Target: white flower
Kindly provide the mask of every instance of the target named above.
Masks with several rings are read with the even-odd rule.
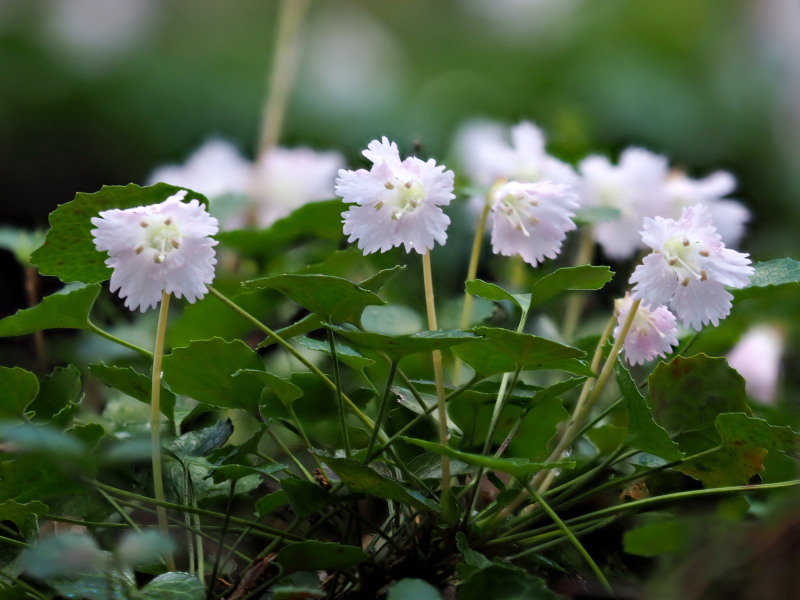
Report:
[[[273,148],[265,153],[258,161],[253,172],[252,192],[256,202],[256,219],[259,226],[265,227],[286,216],[299,207],[310,202],[330,199],[334,197],[334,183],[338,170],[344,166],[344,158],[337,152],[317,152],[309,148]]]
[[[206,196],[211,200],[230,194],[243,195],[247,193],[251,169],[251,165],[230,142],[218,139],[210,139],[193,153],[189,157],[183,165],[166,165],[158,168],[148,177],[148,185],[163,182],[179,187],[191,189]]]
[[[511,128],[509,141],[506,128],[496,123],[479,121],[466,124],[456,136],[455,147],[456,154],[468,177],[474,183],[488,188],[499,180],[513,180],[523,182],[549,181],[570,185],[576,183],[577,177],[571,166],[551,156],[546,152],[544,135],[538,127],[529,122],[522,122]]]
[[[672,350],[672,346],[678,346],[676,318],[665,306],[659,306],[653,309],[640,305],[634,317],[629,331],[623,345],[627,362],[632,365],[639,364],[653,360],[657,356],[665,357]],[[633,300],[628,292],[624,298],[615,300],[615,312],[617,316],[617,325],[614,331],[614,337],[618,338],[622,325],[627,319]]]
[[[358,247],[366,254],[378,251],[384,252],[402,244],[407,252],[414,250],[422,254],[433,248],[435,241],[443,245],[447,239],[446,230],[450,220],[440,207],[448,205],[453,198],[454,173],[437,164],[432,158],[426,162],[412,156],[401,161],[396,144],[383,137],[381,141],[373,140],[363,154],[374,164],[370,170],[360,169],[356,171],[340,170],[336,185],[336,192],[345,202],[357,204],[343,214],[344,232],[351,242],[358,240]]]
[[[733,192],[736,186],[736,180],[730,173],[718,171],[702,179],[692,179],[682,172],[672,172],[666,180],[666,194],[671,206],[669,210],[660,216],[677,217],[683,208],[697,204],[708,205],[714,224],[725,246],[737,246],[745,233],[745,224],[750,220],[750,211],[738,201],[723,197]]]
[[[589,156],[579,164],[581,178],[578,189],[583,205],[589,207],[611,208],[619,211],[619,217],[612,220],[596,223],[593,228],[594,237],[608,257],[614,259],[624,259],[632,257],[643,246],[640,234],[644,217],[665,216],[663,212],[667,206],[664,185],[668,171],[668,163],[666,158],[640,148],[629,148],[622,152],[616,167],[604,156]]]
[[[218,241],[208,237],[218,232],[218,223],[196,199],[188,203],[181,202],[188,192],[180,191],[159,204],[122,210],[114,209],[101,212],[99,217],[93,217],[90,222],[98,228],[91,231],[97,250],[108,252],[109,257],[105,262],[113,271],[110,281],[110,289],[125,299],[125,306],[132,310],[154,308],[159,304],[163,291],[180,297],[184,296],[190,303],[201,297],[208,291],[206,285],[213,281],[216,261],[214,248]]]
[[[641,299],[646,306],[655,307],[663,304],[668,305],[685,326],[699,330],[709,322],[715,325],[730,312],[732,296],[723,287],[740,288],[746,286],[753,271],[748,256],[725,247],[714,227],[709,209],[701,204],[683,209],[680,220],[660,218],[645,219],[642,240],[655,251],[645,257],[629,279],[634,284],[633,298]]]
[[[532,183],[523,183],[512,181],[499,186],[491,193],[493,224],[491,239],[494,252],[507,256],[517,254],[534,267],[546,257],[555,258],[559,253],[567,231],[577,228],[571,219],[578,204],[574,195],[568,186],[548,182]]]
[[[761,324],[749,329],[728,355],[728,363],[744,377],[746,384],[746,390],[748,395],[764,403],[772,403],[775,398],[780,372],[780,366],[784,343],[784,335],[781,329],[773,325]]]

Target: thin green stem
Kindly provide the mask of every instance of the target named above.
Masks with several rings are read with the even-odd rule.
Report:
[[[170,294],[162,291],[162,296],[153,355],[150,422],[151,442],[151,450],[153,477],[154,495],[156,500],[165,501],[165,496],[161,460],[160,419],[161,415],[160,410],[161,378],[165,336],[168,317]],[[157,518],[160,531],[165,537],[169,537],[169,527],[165,508],[162,506],[157,509]],[[173,571],[177,570],[171,550],[167,552],[166,559],[168,570]]]
[[[476,279],[479,261],[485,233],[485,229],[488,216],[491,206],[487,198],[480,216],[473,241],[467,274],[465,281],[470,281]],[[464,329],[468,326],[472,310],[473,296],[465,291],[463,306],[459,324],[459,329]],[[462,361],[456,357],[453,368],[453,375],[452,380],[456,385],[459,381],[462,365]]]
[[[114,509],[127,524],[136,532],[141,532],[141,530],[134,520],[130,517],[116,501],[115,499],[110,496],[103,490],[98,488],[98,492]]]
[[[313,476],[311,474],[299,460],[291,451],[285,443],[273,429],[267,424],[266,431],[284,453],[284,454],[290,458],[295,465],[306,478],[309,481],[314,482]]]
[[[585,294],[573,293],[568,298],[565,313],[562,334],[565,340],[570,340],[574,337],[586,299]],[[573,264],[577,266],[591,263],[593,259],[595,245],[591,227],[587,226],[581,232],[578,250],[575,258]]]
[[[432,357],[437,398],[437,405],[439,424],[439,442],[444,445],[448,445],[448,419],[445,398],[445,393],[441,351],[433,350]],[[423,272],[426,306],[429,330],[433,331],[438,329],[435,307],[430,252],[426,251],[422,256]],[[444,509],[450,492],[450,459],[442,454],[441,458],[442,472],[442,487],[441,500]]]
[[[613,590],[605,576],[591,556],[585,548],[580,542],[570,528],[557,514],[542,497],[537,490],[531,486],[526,484],[526,488],[531,495],[565,535],[587,563],[603,586],[608,593],[613,596]]]
[[[391,387],[397,370],[398,364],[398,360],[391,360],[386,384],[379,408],[375,423],[375,428],[370,437],[365,455],[365,463],[369,463],[372,459],[372,450],[377,439],[377,432],[381,429],[389,404],[389,397],[391,394]]]
[[[48,514],[43,517],[43,518],[50,521],[60,522],[77,525],[89,528],[129,529],[132,528],[130,524],[123,523],[105,522],[89,521],[71,518],[58,515]]]
[[[153,358],[153,354],[149,351],[136,345],[119,338],[97,326],[87,319],[86,325],[88,330],[117,344],[132,350],[140,354],[146,358],[151,359]]]
[[[544,550],[557,545],[564,543],[565,539],[554,539],[547,542],[541,543],[520,552],[510,557],[509,560],[516,560],[532,554],[540,553]],[[587,534],[608,526],[617,520],[619,517],[614,516],[601,520],[594,524],[578,529],[574,530],[575,537],[580,537]],[[552,532],[543,534],[539,537],[550,537],[556,535],[556,532]]]
[[[32,545],[25,542],[4,536],[0,535],[0,542],[13,546],[20,548],[27,549],[32,547]]]
[[[332,329],[326,325],[326,331],[331,354],[334,373],[334,381],[336,388],[337,409],[339,422],[340,432],[342,437],[346,458],[350,458],[351,452],[349,437],[346,424],[344,408],[342,397],[341,381],[338,358],[336,351],[335,339]],[[379,427],[377,423],[373,433],[373,438]]]
[[[225,514],[195,507],[174,503],[159,500],[110,486],[94,480],[92,484],[97,488],[117,496],[134,500],[141,502],[174,510],[222,520],[226,518]],[[251,527],[253,530],[269,537],[294,541],[300,541],[305,538],[288,534],[284,531],[255,523],[252,521],[232,516],[230,516],[230,522],[240,525]]]
[[[227,498],[225,516],[219,538],[221,545],[217,547],[211,573],[210,582],[207,590],[206,599],[209,600],[213,597],[213,590],[219,569],[220,562],[222,554],[222,546],[224,546],[225,539],[230,521],[233,497],[235,493],[235,488],[236,480],[232,479],[229,484],[229,489]]]

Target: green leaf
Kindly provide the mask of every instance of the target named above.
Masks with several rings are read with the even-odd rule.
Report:
[[[339,199],[305,204],[286,217],[277,221],[267,229],[239,230],[219,233],[216,237],[223,244],[241,253],[252,256],[267,257],[271,255],[285,253],[292,243],[301,238],[318,238],[334,241],[340,240],[342,236],[341,214],[346,207]]]
[[[40,422],[52,422],[57,415],[59,415],[58,422],[52,424],[64,426],[69,422],[79,408],[80,398],[82,391],[81,373],[75,366],[69,365],[65,367],[57,367],[41,381],[37,397],[26,409],[35,413],[33,420]]]
[[[91,233],[94,226],[90,220],[102,211],[115,208],[124,209],[161,203],[182,188],[160,183],[149,187],[143,187],[133,184],[122,186],[105,186],[97,193],[78,193],[73,201],[61,205],[49,215],[50,228],[44,244],[32,254],[31,259],[42,275],[53,275],[66,282],[77,281],[88,283],[98,283],[108,279],[113,271],[104,264],[108,254],[96,250]],[[197,199],[206,205],[208,200],[195,192],[190,192],[185,200]]]
[[[492,565],[474,573],[458,587],[458,600],[485,600],[489,598],[493,600],[552,600],[555,596],[547,587],[544,581],[525,572],[520,569],[502,565]]]
[[[715,426],[724,444],[728,446],[754,446],[770,450],[787,451],[797,450],[800,435],[787,426],[772,426],[767,421],[749,416],[744,413],[723,413],[716,416]]]
[[[751,277],[750,284],[743,290],[737,292],[737,296],[742,295],[746,296],[750,295],[750,291],[756,292],[755,288],[769,288],[783,285],[800,283],[800,261],[789,258],[781,258],[768,261],[756,263],[753,266],[755,270],[754,275]]]
[[[289,498],[285,490],[281,489],[261,497],[256,501],[255,506],[256,514],[260,517],[267,515],[289,503]]]
[[[41,517],[48,513],[49,507],[45,504],[39,501],[33,501],[25,503],[19,503],[14,500],[7,500],[4,502],[0,503],[0,522],[5,521],[12,521],[21,529],[26,518],[30,515],[34,515]]]
[[[417,492],[408,490],[398,482],[384,477],[368,466],[350,459],[339,459],[326,456],[320,456],[321,460],[330,467],[347,487],[352,491],[375,497],[394,500],[411,506],[416,510],[428,512],[439,512],[439,505],[422,496]]]
[[[319,511],[335,501],[335,498],[320,486],[309,481],[287,478],[282,480],[281,485],[297,517],[301,519]]]
[[[472,549],[469,545],[466,535],[462,532],[456,532],[456,544],[458,549],[461,553],[465,561],[468,565],[482,569],[491,566],[493,563],[482,554]]]
[[[401,439],[407,442],[433,452],[470,464],[484,468],[508,473],[518,479],[522,479],[540,470],[552,468],[567,469],[575,467],[575,461],[536,462],[532,462],[526,459],[514,458],[497,458],[464,452],[436,443],[402,436]]]
[[[531,307],[540,304],[553,296],[565,291],[582,290],[599,290],[614,277],[614,273],[606,266],[581,265],[581,266],[560,268],[535,282],[532,289]]]
[[[618,385],[623,396],[629,417],[627,441],[630,446],[669,461],[679,460],[683,455],[678,446],[669,436],[665,429],[656,423],[648,406],[626,367],[618,360],[614,367]]]
[[[508,455],[525,457],[531,459],[548,455],[547,443],[557,433],[557,425],[570,417],[559,398],[545,395],[541,398],[517,396],[515,388],[500,416],[492,442],[500,445],[523,412],[527,411],[518,431],[507,450]],[[464,433],[463,446],[482,446],[487,435],[496,399],[496,393],[482,393],[468,389],[452,399],[448,404],[450,417]]]
[[[349,568],[359,564],[369,559],[369,555],[358,547],[329,542],[324,542],[312,540],[308,540],[300,542],[289,544],[279,551],[275,561],[281,564],[285,574],[302,571],[333,570],[340,570]]]
[[[230,419],[225,419],[219,421],[212,426],[196,431],[188,432],[180,436],[171,442],[168,447],[170,451],[177,455],[182,457],[195,456],[206,456],[212,451],[222,446],[229,438],[233,431],[233,426]]]
[[[100,290],[100,285],[88,285],[71,291],[67,293],[56,293],[46,297],[37,305],[31,308],[20,310],[15,314],[0,320],[0,337],[19,336],[47,329],[89,329],[89,314]]]
[[[496,284],[489,283],[479,279],[466,281],[466,292],[472,295],[487,299],[495,302],[499,302],[504,300],[512,302],[515,305],[526,310],[528,308],[527,304],[523,307],[518,299],[515,295],[508,292]]]
[[[235,378],[244,375],[254,377],[260,381],[281,400],[284,406],[290,406],[294,401],[303,396],[303,392],[301,388],[294,384],[280,377],[262,370],[242,369],[233,374]],[[262,395],[268,390],[262,390]]]
[[[89,364],[89,372],[101,382],[137,400],[149,405],[151,401],[151,378],[138,372],[132,367],[121,367],[99,363]],[[174,422],[174,410],[176,399],[173,392],[165,388],[162,383],[160,399],[160,412],[166,416],[170,421]]]
[[[703,354],[687,358],[678,356],[668,363],[660,363],[649,378],[649,385],[653,401],[653,414],[657,422],[671,434],[685,455],[694,455],[720,445],[721,439],[716,427],[716,418],[722,413],[743,413],[750,416],[751,412],[746,403],[745,383],[740,374],[729,366],[725,358],[711,358]],[[739,446],[729,446],[710,454],[681,465],[677,469],[703,482],[706,487],[746,484],[751,477],[763,469],[763,460],[767,452],[765,448],[744,444]]]
[[[2,226],[0,229],[0,248],[7,250],[14,254],[16,259],[24,266],[30,266],[30,259],[31,253],[43,243],[45,239],[45,231],[37,229],[32,231],[9,226]]]
[[[220,338],[196,341],[185,347],[175,349],[163,358],[163,377],[174,393],[189,396],[199,401],[218,408],[231,408],[242,409],[254,414],[257,410],[263,387],[262,383],[251,377],[232,377],[236,372],[243,369],[263,370],[264,366],[261,358],[245,344],[238,340],[228,342]]]
[[[593,376],[593,374],[586,364],[578,360],[586,357],[586,353],[580,349],[560,344],[551,340],[533,335],[515,332],[500,328],[479,327],[472,330],[478,335],[485,338],[498,350],[512,358],[517,366],[524,370],[538,370],[547,369],[560,370],[581,375]],[[470,364],[465,358],[459,355],[459,358]]]
[[[653,413],[658,423],[672,435],[691,431],[714,432],[717,414],[728,412],[742,412],[748,415],[753,414],[746,402],[745,383],[741,375],[729,366],[725,358],[714,358],[700,354],[689,358],[678,356],[668,363],[661,362],[649,377],[649,386],[653,401]]]
[[[667,514],[651,514],[646,523],[628,530],[624,533],[623,540],[624,549],[626,553],[642,556],[655,556],[663,554],[676,554],[684,551],[690,536],[689,523],[677,519]]]
[[[168,572],[156,577],[134,595],[135,600],[200,600],[205,598],[205,588],[195,575],[185,572]]]
[[[442,600],[441,594],[435,587],[423,580],[414,578],[405,578],[391,584],[388,590],[387,600]]]
[[[338,360],[353,369],[360,370],[375,364],[374,360],[365,357],[359,352],[344,343],[336,342],[335,347]],[[307,348],[315,351],[324,353],[331,357],[330,346],[328,342],[302,336],[297,338],[297,342],[301,345]]]
[[[289,339],[296,336],[305,334],[323,327],[323,320],[318,314],[309,314],[298,321],[275,332],[284,339]],[[405,266],[398,265],[389,269],[385,269],[366,279],[356,285],[368,291],[376,292],[392,279],[399,273],[405,269]],[[257,346],[260,348],[265,347],[275,343],[273,339],[268,336]],[[358,256],[363,258],[362,254],[358,251]]]
[[[357,322],[364,307],[372,305],[382,305],[386,303],[373,292],[365,289],[345,279],[326,275],[312,275],[284,274],[244,282],[245,289],[276,289],[301,306],[327,320],[338,322],[350,321]]]
[[[477,339],[473,333],[457,330],[447,330],[425,331],[409,335],[390,336],[377,333],[358,331],[354,329],[332,326],[333,331],[349,340],[355,345],[384,352],[393,360],[399,360],[405,356],[416,353],[426,353],[451,347]]]
[[[0,390],[2,390],[2,402],[0,402],[0,420],[19,418],[23,416],[26,408],[36,397],[39,390],[39,382],[36,375],[19,367],[0,367]]]
[[[475,371],[476,375],[481,379],[492,375],[514,371],[516,367],[515,361],[509,356],[502,352],[498,352],[496,345],[486,340],[477,339],[452,349],[453,354]]]
[[[317,588],[294,586],[287,586],[277,586],[271,589],[271,600],[308,600],[326,597],[326,592],[322,591]]]

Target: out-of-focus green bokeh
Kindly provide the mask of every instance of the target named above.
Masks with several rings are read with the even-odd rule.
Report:
[[[446,159],[454,131],[467,118],[486,117],[504,121],[533,120],[548,132],[553,152],[573,162],[588,152],[613,153],[631,143],[663,152],[698,176],[719,168],[731,169],[740,180],[739,195],[754,211],[753,227],[745,246],[761,259],[794,253],[800,211],[796,196],[800,181],[800,8],[790,0],[407,0],[400,2],[315,0],[310,8],[298,84],[292,95],[281,143],[341,149],[354,158],[367,141],[385,133],[407,148],[418,142],[422,153]],[[96,191],[101,185],[140,182],[160,163],[181,161],[211,135],[230,139],[251,157],[257,141],[278,12],[278,0],[4,0],[0,5],[0,159],[3,195],[2,220],[24,225],[43,225],[50,210],[79,191]]]

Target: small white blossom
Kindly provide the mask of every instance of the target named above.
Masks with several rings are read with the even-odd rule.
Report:
[[[728,355],[728,363],[744,377],[746,384],[746,390],[748,395],[766,404],[774,403],[780,374],[781,359],[784,345],[784,335],[782,330],[775,325],[761,324],[749,329]]]
[[[493,224],[491,239],[494,252],[506,256],[518,254],[528,263],[535,266],[546,258],[555,258],[559,253],[567,231],[577,228],[571,218],[579,204],[568,186],[548,182],[532,183],[523,183],[512,181],[499,186],[491,193]]]
[[[634,317],[629,331],[623,345],[627,362],[632,365],[640,364],[651,361],[657,356],[665,357],[679,343],[677,337],[676,317],[664,306],[659,306],[653,309],[640,305]],[[628,292],[624,298],[615,300],[615,313],[617,317],[617,325],[614,331],[614,337],[618,338],[622,326],[628,317],[633,301]]]
[[[90,221],[98,228],[91,231],[97,250],[108,252],[109,257],[105,262],[113,271],[110,281],[111,292],[117,292],[130,310],[154,308],[159,304],[163,292],[186,298],[190,303],[203,296],[214,277],[215,251],[213,247],[218,243],[210,237],[218,232],[218,223],[196,199],[188,203],[181,202],[188,192],[180,191],[159,204],[122,210],[114,209],[104,211]]]
[[[750,219],[750,212],[744,205],[735,200],[725,197],[732,193],[736,186],[736,180],[730,173],[718,171],[702,179],[692,179],[682,172],[673,172],[667,177],[665,191],[671,207],[661,216],[677,218],[684,207],[702,203],[709,208],[714,225],[726,246],[737,246],[745,233],[745,225]]]
[[[617,218],[595,224],[592,230],[595,238],[609,258],[620,260],[633,257],[637,250],[643,248],[640,233],[644,217],[666,216],[663,212],[667,206],[664,185],[668,171],[667,158],[640,148],[627,148],[620,156],[618,165],[614,165],[604,156],[589,156],[580,163],[581,182],[577,185],[583,206],[615,209],[620,212]]]
[[[148,185],[163,182],[179,187],[191,189],[204,195],[211,200],[230,194],[243,195],[247,193],[251,171],[251,165],[230,142],[212,138],[191,154],[183,165],[167,165],[157,168],[148,178]]]
[[[431,159],[426,162],[412,156],[401,161],[397,145],[383,136],[382,141],[373,140],[362,154],[374,164],[370,170],[360,169],[356,171],[340,170],[335,192],[346,202],[356,204],[343,214],[344,232],[351,242],[358,240],[358,246],[366,255],[378,251],[384,252],[396,246],[404,246],[407,252],[415,251],[422,254],[433,248],[435,243],[444,244],[447,238],[446,229],[450,221],[440,207],[448,205],[453,198],[454,174]]]
[[[714,227],[709,209],[701,204],[683,209],[680,220],[660,218],[645,219],[642,241],[653,250],[635,270],[630,279],[634,284],[633,296],[649,307],[667,305],[684,324],[698,330],[710,322],[715,325],[730,312],[732,295],[725,290],[725,286],[736,288],[745,287],[754,271],[748,256],[725,247]]]
[[[265,227],[286,216],[299,207],[311,202],[331,199],[335,196],[334,183],[338,170],[344,166],[344,158],[337,152],[317,152],[309,148],[302,147],[293,149],[274,148],[266,152],[259,160],[254,169],[252,183],[252,190],[256,203],[256,219],[259,226]]]
[[[510,140],[506,128],[498,123],[479,121],[466,124],[456,136],[455,147],[456,154],[468,177],[474,183],[488,188],[500,180],[513,180],[523,182],[533,182],[546,181],[570,185],[576,183],[577,177],[572,167],[548,154],[545,147],[545,138],[541,130],[532,123],[523,121],[510,129]]]

